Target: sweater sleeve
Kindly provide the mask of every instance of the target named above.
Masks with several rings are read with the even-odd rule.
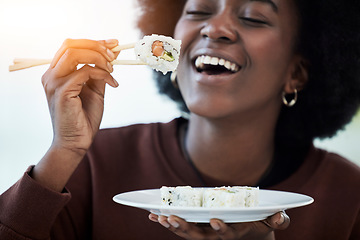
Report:
[[[358,211],[357,217],[354,224],[353,230],[349,239],[352,240],[356,240],[360,239],[360,211]]]
[[[0,239],[4,240],[29,239],[49,239],[51,229],[59,213],[69,201],[71,197],[69,192],[65,189],[62,193],[55,192],[42,186],[32,179],[29,174],[33,167],[29,167],[21,179],[0,196]]]

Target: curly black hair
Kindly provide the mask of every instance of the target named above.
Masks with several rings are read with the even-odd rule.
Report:
[[[309,81],[303,90],[299,92],[298,101],[295,106],[290,108],[283,106],[279,118],[276,131],[277,141],[281,143],[309,143],[315,138],[333,137],[339,129],[343,129],[352,119],[358,110],[360,102],[360,0],[294,0],[297,5],[300,22],[298,45],[298,52],[309,62],[308,71]],[[173,36],[174,27],[182,12],[186,0],[137,0],[141,10],[137,25],[144,35],[155,33]],[[160,92],[165,94],[178,103],[181,110],[188,111],[179,91],[173,87],[169,79],[169,73],[165,76],[161,73],[153,72]]]

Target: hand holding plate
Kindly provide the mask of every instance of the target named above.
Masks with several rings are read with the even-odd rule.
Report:
[[[274,239],[274,230],[284,230],[290,225],[290,219],[285,212],[279,212],[262,221],[241,223],[235,223],[227,224],[218,219],[211,219],[209,224],[203,224],[189,223],[181,218],[172,215],[168,217],[164,216],[160,216],[150,213],[149,218],[151,221],[160,223],[160,224],[184,239],[221,239],[225,240],[236,239],[259,239],[270,240]]]

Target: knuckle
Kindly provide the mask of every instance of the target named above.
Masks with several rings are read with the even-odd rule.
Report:
[[[77,50],[73,48],[67,48],[64,53],[62,57],[62,64],[63,62],[65,66],[66,64],[68,65],[73,67],[71,68],[76,68],[74,67],[78,65],[77,52]]]
[[[101,58],[97,58],[95,62],[95,66],[96,66],[100,68],[105,71],[111,70],[110,69],[107,65],[107,61],[105,59]]]
[[[51,78],[50,76],[51,74],[49,69],[48,72],[47,70],[43,76],[42,75],[41,81],[44,89],[46,93],[50,92],[51,86],[52,86],[51,82]]]
[[[90,41],[88,46],[89,46],[90,49],[100,54],[100,55],[105,53],[107,49],[103,43],[101,41],[89,40]]]
[[[71,81],[74,82],[81,82],[85,81],[84,80],[82,80],[86,78],[88,74],[86,70],[85,72],[84,69],[81,69],[77,71],[72,77]]]
[[[82,68],[77,71],[79,73],[80,77],[87,77],[93,73],[93,72],[97,70],[93,67],[89,65],[85,64]]]
[[[50,81],[47,77],[43,77],[42,84],[43,84],[43,88],[47,96],[48,95],[53,95],[54,91],[55,93],[56,88],[52,82],[53,81]]]
[[[90,66],[91,65],[86,64],[78,71],[86,72],[90,71],[94,68]]]
[[[106,50],[106,48],[104,44],[103,45],[101,41],[95,41],[95,50],[99,52],[105,52]]]
[[[63,47],[67,47],[71,46],[71,44],[74,40],[70,38],[66,38],[68,39],[65,39],[63,43]]]
[[[64,53],[64,56],[67,57],[73,56],[75,53],[75,49],[71,48],[67,48]]]
[[[43,86],[44,88],[46,84],[48,79],[49,71],[51,70],[47,70],[42,76],[41,78],[41,82]]]
[[[103,40],[98,40],[97,42],[102,45],[105,45],[105,41]]]

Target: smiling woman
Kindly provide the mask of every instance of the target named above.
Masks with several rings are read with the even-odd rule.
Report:
[[[357,95],[358,87],[357,71],[350,62],[356,64],[359,56],[341,54],[341,52],[350,52],[357,49],[356,44],[358,40],[353,34],[359,21],[347,19],[340,11],[332,12],[336,9],[320,2],[314,5],[305,1],[294,1],[300,11],[294,15],[301,18],[301,27],[298,31],[299,38],[295,38],[296,50],[307,56],[301,64],[311,72],[309,76],[314,81],[309,81],[308,87],[298,95],[305,95],[305,99],[309,95],[310,99],[304,101],[300,99],[296,108],[289,109],[284,106],[280,120],[285,122],[278,127],[284,128],[283,134],[300,139],[317,137],[324,138],[333,136],[349,122],[357,110],[357,100],[353,99]],[[145,34],[150,29],[157,32],[170,32],[169,27],[159,24],[164,18],[169,18],[160,14],[161,6],[152,11],[144,11],[143,17],[138,21],[138,25]],[[260,9],[252,5],[243,9],[240,18],[245,23],[250,18],[251,25],[256,17],[243,17],[247,14],[254,14],[258,17],[265,18],[264,7],[260,2],[270,3],[275,13],[279,11],[279,7],[273,1],[244,1],[250,3],[255,2],[261,4]],[[182,98],[169,82],[164,80],[170,76],[163,76],[155,74],[161,91],[177,102],[183,110],[187,110]],[[353,80],[348,85],[354,86],[351,90],[341,87],[335,87],[335,81],[342,76],[333,75],[333,65]],[[199,65],[203,66],[206,57],[200,57],[194,61],[196,67],[200,72]],[[340,96],[333,93],[335,88],[339,94],[342,89],[344,96],[341,102],[329,99],[336,99]],[[151,0],[139,0],[144,8],[153,4]],[[204,15],[204,10],[196,11],[187,9],[187,13],[191,16],[195,13]],[[268,24],[262,20],[256,19],[257,28]],[[153,21],[159,27],[155,29],[145,23]],[[311,8],[320,8],[322,12],[311,12]],[[333,39],[339,39],[339,44],[335,49]],[[158,5],[167,5],[167,0],[159,1]],[[178,12],[172,12],[175,18],[182,7],[177,6]],[[324,22],[327,17],[331,18],[331,24]],[[322,77],[322,70],[331,76]],[[348,107],[339,107],[346,100]],[[321,28],[329,29],[328,33],[318,30]],[[274,44],[262,50],[274,49]],[[322,124],[328,119],[333,120],[326,125]],[[206,62],[211,62],[212,58],[208,55]],[[325,96],[319,96],[319,87]],[[209,9],[204,3],[201,7]],[[178,1],[179,6],[185,2]],[[231,70],[231,64],[229,60],[228,65]],[[276,56],[280,51],[274,51]],[[313,114],[303,114],[309,111]],[[299,131],[299,127],[306,131]],[[325,60],[330,62],[324,65]],[[333,53],[337,58],[331,57]],[[205,2],[199,0],[199,4]],[[320,47],[313,43],[319,43]],[[293,25],[288,26],[295,29]],[[354,58],[349,60],[350,56]]]
[[[321,137],[330,137],[350,122],[360,105],[360,32],[360,2],[353,0],[338,1],[334,0],[274,0],[270,1],[248,0],[138,0],[137,23],[142,33],[168,35],[182,42],[176,74],[154,73],[160,91],[173,98],[185,114],[170,121],[140,124],[102,129],[101,123],[108,113],[108,94],[116,91],[125,107],[134,108],[134,101],[130,101],[124,96],[137,94],[143,98],[144,107],[135,109],[142,117],[152,104],[139,87],[132,91],[125,86],[127,82],[138,83],[143,77],[135,70],[128,69],[130,76],[121,71],[115,73],[111,63],[119,53],[111,51],[129,34],[120,34],[119,39],[94,37],[98,40],[68,38],[61,46],[49,68],[43,70],[42,82],[49,108],[53,134],[46,152],[37,164],[30,166],[18,182],[0,196],[0,239],[7,239],[204,239],[255,239],[259,240],[304,239],[351,240],[360,238],[360,194],[353,189],[360,189],[360,168],[345,158],[314,146],[314,139]],[[159,216],[116,204],[112,200],[118,193],[144,189],[160,188],[162,186],[191,186],[195,187],[248,186],[305,194],[314,198],[315,202],[307,207],[279,212],[257,221],[225,223],[221,215],[205,224],[189,223],[177,216]],[[109,15],[121,16],[118,9],[127,10],[120,0],[118,5],[101,2],[100,6],[92,2],[83,5],[92,17],[89,25],[72,25],[76,31],[90,29],[89,38],[104,32],[100,27],[104,23],[119,24],[109,21]],[[158,43],[148,48],[156,55],[163,56],[164,45]],[[127,113],[120,112],[114,118],[126,119]],[[107,15],[100,17],[98,13],[106,10]],[[165,109],[157,114],[169,113]],[[118,105],[111,105],[114,112]]]
[[[178,7],[178,12],[172,12],[176,17],[181,8],[183,13],[175,28],[174,36],[183,40],[183,59],[178,69],[177,80],[180,89],[174,88],[166,76],[153,73],[162,92],[178,103],[181,109],[192,114],[189,125],[185,127],[185,142],[183,146],[186,155],[193,163],[207,184],[214,183],[207,178],[211,168],[210,161],[217,170],[224,167],[227,158],[231,157],[229,153],[220,154],[213,151],[224,145],[219,140],[215,141],[218,148],[207,145],[208,141],[198,137],[210,130],[207,123],[196,124],[198,116],[210,118],[218,123],[219,119],[228,116],[230,104],[255,104],[255,98],[267,97],[266,90],[275,93],[274,100],[284,98],[283,103],[295,102],[293,107],[282,106],[276,123],[275,140],[275,156],[278,160],[273,162],[272,170],[279,168],[274,177],[265,181],[280,181],[291,176],[292,172],[297,171],[308,149],[307,144],[316,138],[332,137],[336,134],[346,136],[338,132],[347,125],[359,108],[360,79],[359,74],[359,44],[360,38],[357,32],[360,20],[351,9],[359,9],[359,2],[347,1],[339,6],[336,1],[293,1],[297,11],[292,13],[284,9],[287,4],[292,5],[292,1],[244,1],[188,1],[180,3],[184,7]],[[293,59],[299,63],[291,71],[292,84],[284,89],[283,94],[269,89],[269,80],[275,75],[270,73],[283,68],[279,64],[283,58],[284,46],[292,49],[299,58]],[[294,232],[298,229],[305,233],[308,240],[312,236],[318,239],[340,239],[342,234],[335,236],[327,230],[320,233],[314,224],[314,234],[309,226],[300,226],[294,214],[293,225],[288,230]],[[243,122],[253,122],[260,132],[248,131],[264,139],[266,133],[253,118],[246,119],[242,109],[238,123],[227,121],[232,136]],[[145,34],[151,27],[145,22],[163,20],[156,10],[145,11],[138,24]],[[229,164],[231,169],[223,169],[223,176],[212,173],[209,175],[218,179],[227,178],[227,184],[235,179],[236,174],[243,176],[236,168],[234,164]],[[271,30],[278,29],[272,33],[281,33],[279,25],[287,26],[288,30],[278,42],[271,40]],[[348,156],[350,149],[355,149],[355,139],[341,145],[349,150],[341,153]],[[249,135],[245,143],[239,139],[236,145],[238,149],[252,141],[253,137]],[[169,28],[157,23],[156,32],[172,32]],[[175,221],[179,220],[159,218],[161,224],[168,226]],[[285,239],[297,239],[284,231],[276,234]],[[207,157],[202,164],[200,157],[205,153],[195,151],[202,148],[207,149]],[[152,0],[140,0],[144,9],[153,4]],[[183,236],[184,225],[180,228],[169,227],[176,233]],[[258,76],[252,78],[240,76],[250,73],[252,68]],[[235,85],[231,85],[225,95],[224,86],[235,83],[244,86],[237,89]],[[269,69],[257,67],[266,56],[270,57],[264,63]],[[351,183],[359,181],[359,172],[347,181]],[[267,122],[259,124],[265,127],[271,120],[268,115],[262,117]],[[320,203],[315,200],[315,209],[320,205],[329,206],[329,203]],[[234,99],[227,101],[232,91],[234,91]],[[328,218],[320,214],[319,223]],[[236,72],[231,69],[231,65],[239,66]],[[269,98],[264,98],[263,103],[272,103]],[[159,5],[167,5],[168,1],[159,1]],[[241,134],[245,135],[249,128],[249,123],[247,129],[243,129]],[[231,49],[236,43],[240,43],[237,49]],[[255,83],[263,78],[267,80],[259,84]],[[216,158],[223,160],[216,166]],[[249,86],[244,85],[249,84],[256,86],[251,90]],[[296,191],[308,191],[299,187]],[[291,58],[283,63],[292,63]],[[317,140],[318,145],[327,147]],[[318,191],[314,196],[321,198]],[[196,135],[192,135],[196,128],[198,131]],[[205,135],[207,139],[211,139],[211,135]],[[291,35],[291,29],[297,31]],[[223,68],[226,61],[228,68]],[[187,227],[187,231],[195,228]],[[345,173],[338,175],[344,177]],[[288,18],[284,20],[286,13]]]

